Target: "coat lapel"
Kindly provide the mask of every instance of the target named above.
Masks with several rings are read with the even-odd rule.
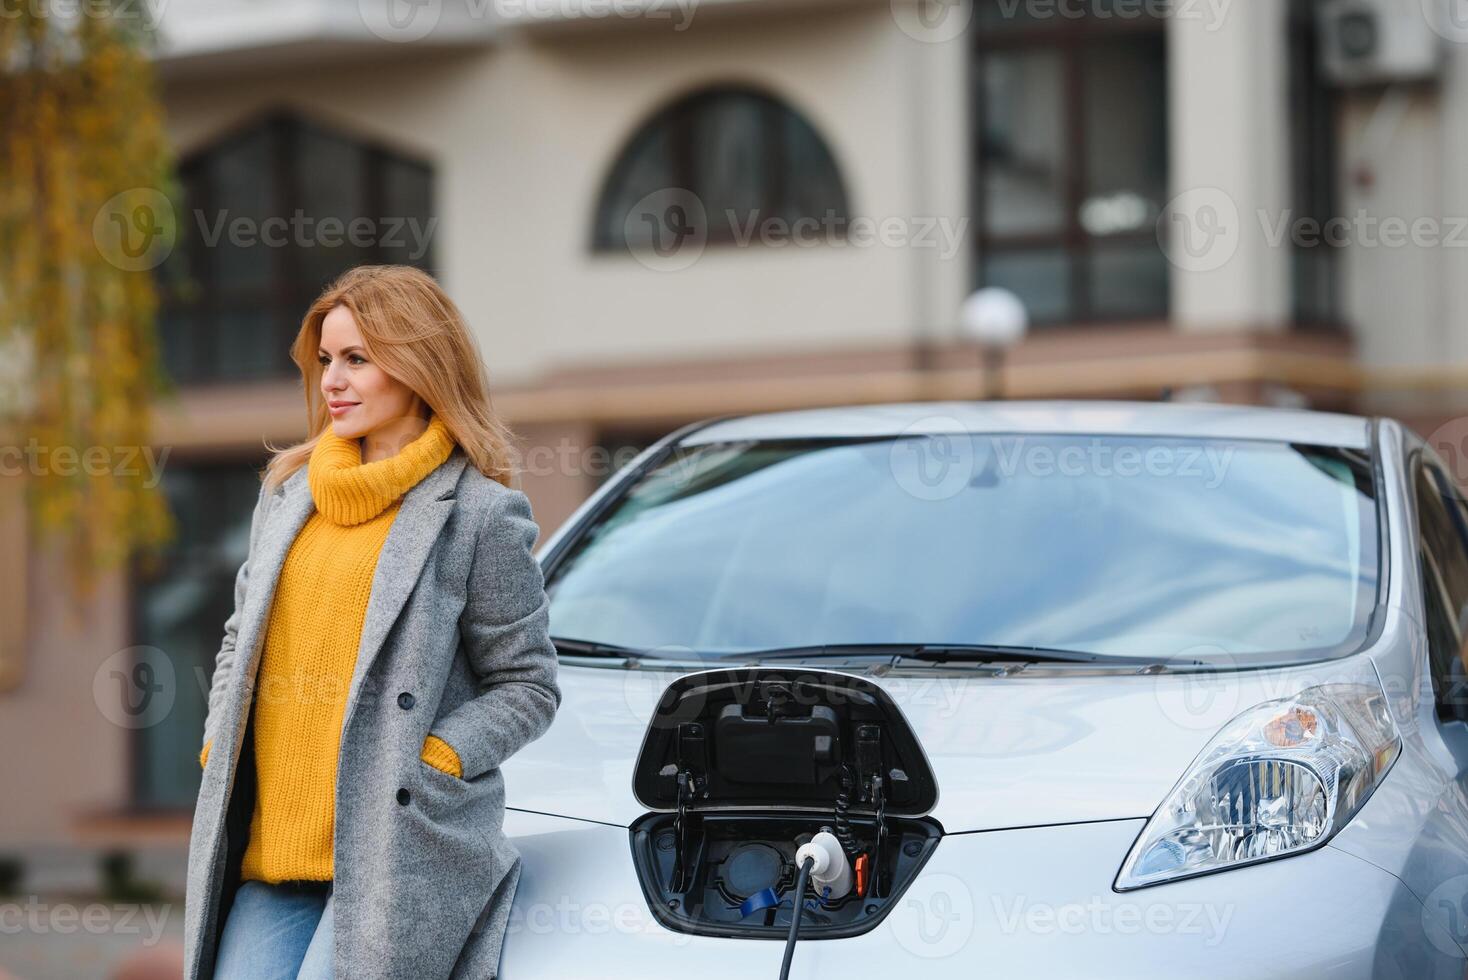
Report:
[[[306,478],[307,468],[303,466],[274,491],[275,500],[267,516],[250,563],[245,608],[236,635],[236,651],[249,651],[247,656],[236,655],[235,670],[245,683],[235,690],[251,691],[263,645],[264,631],[282,566],[290,547],[314,508]],[[242,711],[236,722],[237,728],[243,729],[246,712]]]
[[[343,720],[343,733],[347,728],[363,681],[414,587],[428,555],[456,502],[454,492],[459,476],[467,462],[467,456],[457,446],[449,458],[407,492],[379,555]]]
[[[376,567],[346,707],[343,732],[357,699],[361,683],[416,583],[425,560],[455,504],[454,491],[468,457],[457,445],[448,459],[408,490],[381,549]],[[266,520],[250,570],[246,607],[236,636],[241,649],[249,649],[252,655],[238,659],[235,669],[243,675],[243,689],[251,690],[263,647],[263,637],[282,567],[294,540],[315,510],[307,479],[307,469],[304,465],[275,491],[277,499]],[[236,719],[237,734],[248,717],[245,710]]]

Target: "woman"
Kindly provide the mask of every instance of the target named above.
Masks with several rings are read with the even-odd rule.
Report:
[[[291,351],[305,382],[309,439],[275,454],[267,468],[210,689],[200,760],[203,776],[191,833],[185,916],[185,975],[192,979],[493,977],[519,873],[519,856],[502,832],[504,797],[500,763],[547,729],[561,701],[541,573],[531,551],[538,533],[526,495],[512,488],[509,433],[492,411],[481,360],[460,313],[431,277],[410,267],[355,268],[330,286],[310,308]]]

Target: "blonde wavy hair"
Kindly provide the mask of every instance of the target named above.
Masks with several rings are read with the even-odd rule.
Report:
[[[369,355],[387,374],[409,386],[443,422],[472,464],[485,475],[508,487],[515,478],[519,463],[512,432],[492,409],[487,371],[462,314],[433,277],[414,267],[398,265],[363,265],[347,271],[325,289],[307,311],[290,353],[304,381],[309,436],[302,443],[282,448],[266,445],[273,455],[265,467],[263,482],[269,493],[309,461],[312,452],[331,420],[319,386],[324,367],[318,361],[323,319],[339,305],[351,311]]]

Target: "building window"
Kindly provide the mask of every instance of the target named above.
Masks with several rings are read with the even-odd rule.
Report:
[[[603,250],[654,245],[658,231],[639,218],[649,196],[676,190],[689,191],[702,207],[708,243],[743,242],[753,227],[784,236],[798,219],[804,219],[807,230],[795,234],[844,235],[848,216],[846,192],[832,153],[811,124],[786,104],[758,91],[736,88],[711,88],[687,96],[658,112],[636,131],[618,156],[601,191],[595,217],[593,248]]]
[[[297,373],[288,352],[308,305],[333,278],[357,263],[403,263],[432,271],[432,173],[428,164],[284,114],[266,118],[184,159],[179,171],[185,205],[177,248],[160,269],[163,298],[160,321],[163,360],[173,379],[182,383],[293,377]]]
[[[1148,5],[1128,9],[1131,16],[1098,16],[1075,9],[1062,16],[1057,8],[979,0],[975,33],[975,188],[977,283],[1008,288],[1024,299],[1036,323],[1155,318],[1168,315],[1169,266],[1156,238],[1156,222],[1166,202],[1168,183],[1167,108],[1164,19],[1150,15]]]
[[[1325,80],[1320,67],[1318,15],[1316,0],[1292,0],[1289,9],[1289,75],[1291,171],[1294,219],[1312,221],[1312,227],[1324,228],[1339,215],[1337,168],[1339,153],[1336,136],[1337,90]],[[1342,319],[1339,282],[1339,248],[1331,243],[1333,236],[1322,235],[1313,241],[1296,243],[1292,254],[1293,314],[1297,323],[1309,327],[1341,328]]]
[[[225,622],[233,611],[235,576],[247,555],[252,515],[260,487],[258,473],[267,461],[263,459],[228,463],[169,463],[161,484],[178,524],[178,534],[155,569],[134,565],[132,597],[133,644],[154,647],[170,660],[175,671],[176,702],[162,721],[134,731],[133,798],[139,809],[190,806],[197,795],[200,777],[199,755],[209,689]]]

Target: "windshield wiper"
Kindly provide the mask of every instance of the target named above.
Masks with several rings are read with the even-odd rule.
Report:
[[[647,653],[641,650],[605,643],[556,637],[551,636],[552,642],[560,653],[577,656],[613,659],[641,660],[647,658]]]
[[[757,661],[776,660],[881,658],[896,663],[905,659],[929,663],[980,664],[1017,662],[1031,664],[1070,663],[1094,663],[1123,666],[1147,666],[1156,663],[1156,658],[1118,656],[1031,646],[1015,646],[984,644],[920,644],[877,643],[816,645],[746,651],[728,654],[724,659]]]

